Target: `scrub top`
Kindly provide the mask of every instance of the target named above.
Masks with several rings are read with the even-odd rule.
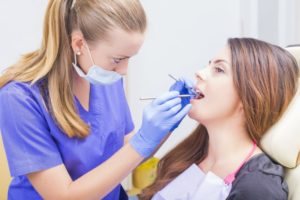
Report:
[[[123,79],[111,85],[91,85],[90,92],[89,111],[86,111],[81,105],[74,95],[74,103],[80,116],[86,123],[90,125],[91,130],[90,135],[83,139],[74,138],[70,138],[64,133],[60,129],[48,111],[40,87],[43,81],[33,84],[12,81],[0,89],[0,128],[2,136],[11,175],[13,178],[9,188],[8,195],[8,200],[38,200],[42,198],[33,187],[27,178],[26,174],[43,170],[62,164],[64,164],[72,179],[75,180],[99,165],[109,158],[124,145],[124,136],[132,131],[134,127],[131,116],[125,96],[123,85]],[[121,185],[117,185],[103,200],[115,200],[119,199],[121,189]]]

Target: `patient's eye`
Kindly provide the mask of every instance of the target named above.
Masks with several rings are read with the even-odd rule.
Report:
[[[218,73],[224,73],[225,72],[221,65],[215,65],[214,67],[214,71]]]

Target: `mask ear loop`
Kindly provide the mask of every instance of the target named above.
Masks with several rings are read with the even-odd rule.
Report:
[[[80,52],[76,52],[76,54],[74,51],[74,65],[78,66],[77,65],[77,56],[79,53]]]
[[[87,44],[85,42],[85,45],[88,51],[88,53],[93,65],[95,65],[95,63],[93,59],[89,48]]]
[[[78,56],[82,54],[81,53],[78,49],[77,52],[74,52],[74,63],[77,67],[77,54]]]

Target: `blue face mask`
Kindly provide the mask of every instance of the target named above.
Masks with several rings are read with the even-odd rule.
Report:
[[[95,65],[94,61],[91,55],[91,53],[88,46],[87,45],[88,52],[90,57],[93,64],[93,66],[91,66],[86,74],[77,66],[77,62],[76,53],[74,57],[75,63],[72,63],[78,75],[83,78],[90,82],[92,84],[98,84],[107,85],[112,84],[116,82],[122,78],[123,77],[119,74],[113,71],[106,70],[99,66]]]

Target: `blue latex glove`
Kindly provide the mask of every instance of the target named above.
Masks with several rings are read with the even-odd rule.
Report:
[[[146,157],[150,156],[156,148],[170,131],[172,127],[180,121],[189,111],[192,105],[188,105],[183,109],[181,109],[181,99],[178,97],[179,93],[178,91],[172,91],[166,93],[159,97],[154,100],[153,102],[146,106],[143,112],[143,118],[141,127],[138,132],[134,135],[130,141],[131,146],[138,152],[141,156]]]
[[[172,91],[178,91],[181,95],[184,94],[189,94],[196,95],[196,94],[194,90],[194,83],[190,80],[186,78],[181,78],[173,84],[170,88],[169,90]],[[183,97],[181,103],[183,109],[186,105],[190,104],[191,97]],[[172,132],[173,131],[178,127],[182,120],[180,120],[179,122],[172,127],[170,131]]]
[[[173,84],[170,88],[169,91],[178,91],[181,95],[184,94],[189,94],[196,95],[195,91],[194,90],[194,83],[190,80],[186,78],[181,78]],[[189,104],[191,99],[190,97],[184,97],[186,98],[182,98],[182,107],[185,107],[185,105]]]

